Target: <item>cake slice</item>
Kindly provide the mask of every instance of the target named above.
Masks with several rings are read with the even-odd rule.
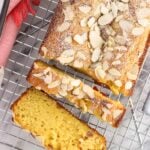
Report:
[[[63,108],[47,95],[41,91],[37,90],[34,88],[29,88],[11,107],[11,108],[13,112],[13,121],[18,125],[24,129],[27,130],[37,138],[41,140],[46,149],[51,150],[102,150],[106,150],[106,142],[104,137],[94,130],[92,129],[69,113],[68,111]]]
[[[107,122],[113,126],[117,128],[124,115],[126,109],[125,108],[119,101],[112,100],[101,93],[93,89],[89,86],[83,83],[81,80],[73,78],[73,77],[45,63],[40,61],[36,61],[33,66],[29,74],[27,79],[29,83],[30,83],[35,87],[40,90],[42,90],[49,94],[53,95],[59,98],[61,97],[66,99],[72,103],[78,108],[79,108],[84,112],[88,112],[93,114],[99,118],[100,119]]]
[[[78,1],[68,0],[61,0],[58,5],[56,9],[55,14],[50,24],[49,29],[41,47],[40,51],[41,55],[45,58],[56,60],[60,62],[61,64],[68,65],[92,77],[95,81],[106,85],[116,94],[122,93],[124,95],[128,96],[132,94],[134,86],[138,76],[141,66],[145,57],[147,49],[146,48],[148,41],[150,33],[150,5],[149,0],[113,0],[115,1],[107,0],[82,0]]]

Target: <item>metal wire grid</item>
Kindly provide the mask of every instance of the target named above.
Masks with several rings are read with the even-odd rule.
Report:
[[[10,110],[10,106],[20,95],[26,88],[30,86],[26,81],[26,76],[32,64],[35,59],[39,58],[38,54],[38,50],[41,43],[46,33],[51,16],[52,16],[54,7],[57,5],[57,1],[51,0],[42,0],[40,5],[37,9],[37,13],[35,17],[29,14],[28,19],[24,22],[17,39],[9,59],[7,66],[5,70],[5,76],[3,82],[2,88],[0,90],[0,150],[42,150],[43,148],[39,142],[32,137],[30,133],[24,131],[19,127],[14,125],[12,121],[12,115]],[[105,136],[107,140],[107,145],[108,149],[113,150],[124,150],[128,149],[132,150],[137,149],[141,150],[142,149],[147,150],[149,149],[148,145],[150,144],[150,117],[143,113],[142,109],[145,99],[150,88],[150,52],[148,52],[147,58],[142,69],[132,97],[128,98],[121,95],[117,96],[113,95],[110,91],[104,88],[94,84],[92,80],[88,77],[80,73],[76,72],[71,68],[62,66],[52,62],[48,63],[53,64],[59,68],[72,75],[80,78],[85,82],[93,87],[93,86],[104,92],[110,97],[116,99],[120,101],[128,108],[126,114],[122,123],[118,129],[113,128],[105,123],[100,122],[93,115],[80,113],[82,112],[71,105],[71,104],[66,101],[59,100],[60,103],[79,118],[85,121],[92,127]]]

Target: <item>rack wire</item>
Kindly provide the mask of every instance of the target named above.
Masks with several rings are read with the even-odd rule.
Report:
[[[31,67],[32,64],[35,59],[40,58],[38,55],[38,50],[41,43],[47,31],[49,23],[53,14],[53,10],[57,5],[58,0],[42,0],[40,5],[37,9],[37,14],[33,16],[29,14],[28,18],[23,24],[13,48],[5,70],[5,75],[2,86],[0,90],[0,150],[42,150],[44,149],[38,141],[32,137],[30,133],[26,132],[19,127],[13,124],[12,119],[12,114],[10,110],[11,105],[20,95],[26,88],[30,86],[26,80],[26,76]],[[68,67],[60,66],[62,65],[52,62],[47,62],[49,63],[57,66],[57,67],[74,76],[80,78],[85,82],[93,87],[96,87],[100,90],[104,92],[110,97],[116,99],[120,101],[127,107],[127,111],[125,116],[119,128],[115,129],[105,123],[98,121],[98,119],[92,115],[88,114],[84,114],[76,108],[71,104],[66,101],[57,100],[72,113],[76,115],[79,119],[83,120],[90,126],[95,129],[106,137],[107,141],[107,146],[109,150],[142,150],[149,150],[150,142],[150,116],[143,113],[142,108],[145,102],[145,100],[150,88],[150,51],[148,51],[148,55],[142,68],[132,97],[123,97],[122,95],[116,96],[112,94],[109,90],[94,84],[93,80],[83,74],[79,73]]]

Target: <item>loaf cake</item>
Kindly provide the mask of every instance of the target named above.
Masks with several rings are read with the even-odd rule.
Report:
[[[28,131],[38,139],[40,139],[46,149],[51,150],[106,150],[106,143],[105,138],[93,129],[92,129],[69,113],[68,111],[63,108],[47,95],[41,91],[37,90],[34,88],[30,88],[13,104],[11,108],[13,112],[13,121],[18,125]]]
[[[150,4],[149,0],[103,0],[61,0],[58,5],[56,9],[55,14],[50,24],[48,32],[42,44],[40,49],[40,53],[44,58],[51,59],[58,61],[62,64],[70,66],[92,77],[96,82],[101,83],[105,85],[109,88],[116,94],[122,93],[123,95],[128,96],[132,94],[134,86],[136,81],[143,61],[147,51],[146,47],[150,31]]]
[[[36,61],[33,66],[29,74],[27,79],[29,83],[30,83],[35,87],[40,90],[42,90],[49,94],[56,96],[58,98],[64,98],[72,103],[78,108],[79,108],[84,112],[88,112],[93,114],[99,118],[100,119],[107,122],[113,126],[114,127],[118,127],[118,126],[124,115],[125,111],[125,107],[118,101],[111,100],[111,99],[105,96],[101,93],[93,89],[89,86],[85,84],[78,79],[76,79],[65,73],[45,63],[40,61]]]

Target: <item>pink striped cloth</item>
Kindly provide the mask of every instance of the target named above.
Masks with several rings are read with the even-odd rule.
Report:
[[[14,43],[19,30],[21,25],[23,21],[27,15],[28,12],[34,13],[34,10],[32,10],[31,3],[32,2],[39,4],[40,1],[38,0],[10,0],[9,8],[8,9],[7,16],[3,30],[0,40],[0,86],[3,79],[4,72],[4,68],[8,59],[9,55]]]

